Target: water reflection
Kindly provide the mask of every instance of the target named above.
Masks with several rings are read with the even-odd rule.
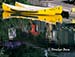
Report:
[[[41,48],[42,44],[44,48],[45,45],[47,48],[47,44],[53,42],[53,44],[64,45],[70,44],[69,45],[71,46],[75,44],[75,29],[74,31],[75,24],[71,24],[71,23],[68,24],[63,22],[63,19],[61,15],[47,16],[37,16],[37,18],[28,17],[22,16],[11,16],[10,14],[6,15],[6,13],[3,13],[4,17],[3,15],[3,19],[6,19],[6,20],[3,20],[1,23],[2,26],[1,27],[2,32],[0,31],[1,33],[0,33],[1,35],[1,39],[5,37],[5,33],[4,36],[1,34],[2,33],[3,31],[9,33],[7,31],[10,25],[13,24],[13,28],[14,26],[17,30],[17,34],[16,32],[17,36],[16,38],[13,38],[20,41],[13,41],[15,40],[10,41],[2,40],[4,41],[3,46],[10,48],[15,48],[20,46],[25,43],[23,41],[25,40],[31,43],[32,41],[32,43],[36,42],[34,43],[40,43],[38,44]],[[50,56],[52,55],[53,56],[60,57],[67,57],[65,56],[72,57],[70,56],[75,57],[75,52],[70,53],[72,52],[66,52],[54,53],[56,52],[52,53],[51,51]],[[32,34],[28,32],[32,29],[34,33],[35,32],[40,32],[40,33],[39,37],[38,37],[31,35]],[[32,27],[34,27],[36,24],[37,26],[35,27],[37,27],[34,31]],[[31,27],[30,26],[30,25],[31,24],[33,24],[35,25]],[[30,21],[34,23],[32,23],[31,22],[29,25],[29,20],[32,20]],[[10,20],[7,20],[8,18]],[[5,27],[3,27],[4,24]],[[48,39],[49,41],[50,42],[47,41]],[[9,40],[8,37],[7,39]],[[32,46],[34,46],[33,44]],[[51,54],[55,54],[53,55]],[[6,24],[8,25],[5,25]],[[30,41],[31,39],[31,42]]]
[[[73,45],[75,43],[74,38],[75,38],[74,35],[73,26],[69,24],[69,25],[65,23],[64,23],[63,19],[64,19],[61,15],[57,15],[47,16],[37,16],[29,15],[31,16],[27,15],[22,15],[24,16],[21,15],[17,16],[19,15],[15,14],[8,12],[4,12],[3,11],[2,16],[4,20],[7,19],[5,20],[9,19],[10,20],[8,21],[9,23],[11,19],[12,21],[13,22],[14,19],[18,20],[21,19],[19,22],[21,22],[17,24],[19,25],[16,25],[17,26],[24,32],[27,33],[26,36],[28,33],[32,33],[33,35],[37,33],[41,33],[39,34],[44,33],[45,38],[44,36],[44,38],[48,39],[50,43],[52,41],[59,45],[68,45],[66,44]],[[32,24],[29,25],[25,23],[24,25],[25,20],[31,20],[32,20]],[[35,31],[33,32],[28,32],[31,30]],[[33,23],[35,25],[31,26]],[[18,23],[16,21],[15,24]],[[6,25],[8,26],[12,25],[10,24],[11,25]],[[32,27],[30,28],[29,29],[30,26]],[[35,29],[32,28],[35,27]],[[26,21],[28,22],[30,21]],[[14,23],[12,23],[13,25]]]

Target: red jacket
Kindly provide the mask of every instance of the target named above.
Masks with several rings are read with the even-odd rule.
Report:
[[[30,29],[31,34],[35,36],[39,35],[39,32],[36,32],[36,25],[32,24],[31,27],[31,31]]]

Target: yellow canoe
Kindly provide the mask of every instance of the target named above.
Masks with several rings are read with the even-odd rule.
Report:
[[[56,14],[61,14],[62,13],[62,6],[56,6],[52,8],[52,7],[40,7],[40,6],[32,6],[32,5],[23,4],[23,3],[15,2],[15,6],[19,6],[19,7],[25,8],[25,9],[30,9],[30,10],[34,11],[34,10],[39,10],[40,11],[40,13],[43,13],[41,11],[46,11],[42,9],[46,9],[47,12],[46,13],[49,13],[51,11],[53,13],[52,11],[54,11]],[[45,12],[44,12],[45,13]],[[51,14],[51,13],[50,14]]]
[[[2,17],[3,15],[3,19],[16,18],[29,19],[33,20],[37,20],[42,21],[48,23],[56,24],[56,22],[62,23],[63,21],[62,16],[61,15],[57,15],[47,16],[35,16],[27,17],[27,15],[19,16],[12,15],[14,16],[10,15],[14,13],[4,12],[3,13]],[[38,18],[33,18],[36,17]],[[28,16],[29,16],[29,15],[28,14]]]
[[[5,11],[14,12],[18,12],[22,14],[27,14],[36,15],[34,16],[39,15],[44,15],[42,16],[47,15],[52,15],[61,14],[62,12],[62,6],[59,6],[52,8],[40,9],[42,10],[38,9],[40,10],[34,10],[34,11],[29,9],[28,7],[28,9],[26,8],[21,7],[17,6],[10,5],[5,3],[2,4],[2,9]]]

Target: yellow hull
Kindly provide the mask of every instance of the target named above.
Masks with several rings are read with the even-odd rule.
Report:
[[[42,21],[48,23],[56,24],[56,22],[62,23],[63,19],[62,21],[62,16],[61,15],[57,15],[47,16],[35,16],[38,18],[34,18],[34,16],[29,17],[25,17],[25,15],[23,16],[11,16],[12,13],[4,12],[3,13],[3,19],[14,18],[20,18],[24,19],[27,18],[25,19],[37,20]],[[27,16],[27,15],[26,14],[26,16]],[[29,16],[29,15],[28,14],[28,16]]]
[[[22,7],[23,8],[27,8],[28,9],[29,8],[31,10],[39,10],[40,15],[41,13],[45,14],[49,13],[50,14],[54,13],[57,14],[61,14],[62,12],[62,6],[57,6],[53,8],[49,8],[43,7],[33,6],[24,4],[17,2],[15,2],[15,6]],[[42,9],[47,9],[45,10]],[[41,9],[41,10],[40,11],[40,9]]]
[[[7,4],[3,3],[2,6],[3,10],[6,11],[14,12],[18,12],[22,14],[27,14],[40,15],[52,15],[61,14],[62,12],[62,6],[59,6],[52,8],[43,9],[35,11],[31,11],[30,9],[26,9],[18,6],[14,6]]]

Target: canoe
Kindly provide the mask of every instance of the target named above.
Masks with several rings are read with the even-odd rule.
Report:
[[[28,15],[27,14],[33,15],[37,16],[35,15],[39,15],[46,16],[44,15],[48,16],[46,15],[52,15],[61,14],[62,12],[62,7],[60,6],[55,7],[51,8],[41,9],[42,10],[38,9],[40,10],[34,10],[34,11],[30,9],[29,10],[29,6],[28,8],[18,7],[20,6],[15,6],[4,3],[2,5],[2,9],[5,11],[13,12],[16,13],[14,12],[19,13],[24,15],[24,14]]]
[[[63,21],[62,16],[61,15],[57,15],[47,16],[31,16],[27,15],[19,16],[17,14],[17,16],[13,14],[12,16],[12,13],[4,12],[3,13],[3,19],[15,18],[28,19],[40,21],[48,23],[56,24],[56,22],[62,23]]]
[[[25,8],[25,9],[29,9],[33,11],[35,10],[42,10],[42,9],[51,9],[51,11],[53,10],[54,12],[56,12],[56,14],[61,14],[62,13],[62,6],[54,6],[54,7],[40,7],[40,6],[32,6],[32,5],[23,4],[23,3],[15,2],[15,6],[19,6],[19,7]],[[51,8],[52,8],[52,9]]]

